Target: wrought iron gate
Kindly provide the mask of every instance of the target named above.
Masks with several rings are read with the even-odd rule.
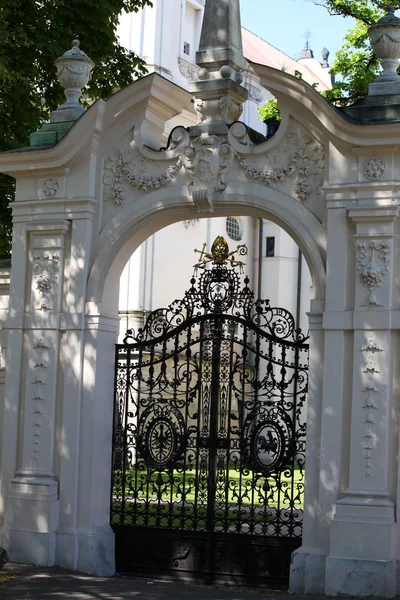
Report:
[[[301,544],[304,482],[305,425],[304,408],[307,392],[308,346],[300,330],[295,329],[293,316],[283,308],[271,308],[267,300],[255,300],[247,277],[242,280],[237,271],[244,264],[235,259],[223,238],[217,238],[209,255],[203,249],[200,259],[201,275],[195,274],[183,299],[150,314],[138,335],[128,331],[123,344],[116,346],[115,403],[111,513],[111,524],[116,534],[117,570],[142,575],[158,575],[242,584],[286,586],[291,552]],[[242,256],[248,250],[240,245],[235,252]]]

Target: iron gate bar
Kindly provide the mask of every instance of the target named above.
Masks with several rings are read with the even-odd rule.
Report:
[[[111,524],[116,534],[117,569],[138,574],[158,574],[222,581],[282,586],[287,577],[291,551],[301,543],[305,423],[301,412],[307,392],[308,341],[295,326],[293,316],[283,308],[271,308],[268,301],[255,301],[246,277],[241,285],[236,269],[241,264],[228,249],[226,242],[217,238],[210,254],[205,254],[211,267],[192,279],[184,298],[150,314],[136,336],[128,330],[124,343],[116,346],[115,391],[115,420],[113,440],[113,478],[111,504]]]

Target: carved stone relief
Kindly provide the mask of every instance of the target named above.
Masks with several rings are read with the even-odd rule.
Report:
[[[34,262],[33,272],[34,290],[34,297],[36,300],[35,310],[40,311],[45,311],[49,312],[53,310],[53,300],[54,294],[53,285],[58,282],[59,274],[60,255],[58,252],[46,251],[36,251],[33,258]]]
[[[182,223],[186,230],[187,229],[191,226],[194,226],[198,221],[199,223],[199,219],[192,219],[188,220],[184,220]]]
[[[270,187],[275,187],[289,183],[293,194],[299,201],[306,201],[312,194],[320,195],[324,179],[324,148],[318,141],[299,132],[286,135],[277,149],[261,153],[257,155],[246,153],[247,144],[242,144],[243,152],[222,137],[205,133],[194,139],[190,139],[189,133],[181,128],[164,153],[141,149],[137,144],[132,150],[119,150],[117,157],[109,157],[104,164],[103,180],[106,199],[110,200],[116,205],[122,205],[126,197],[127,187],[131,187],[143,192],[151,192],[175,182],[179,175],[185,173],[189,175],[193,201],[200,212],[211,209],[211,197],[213,192],[222,192],[226,187],[227,169],[236,163],[244,172],[246,178]]]
[[[367,159],[364,163],[363,170],[365,176],[369,179],[374,180],[379,179],[384,176],[387,170],[387,166],[385,161],[379,157],[372,157]]]
[[[47,383],[45,376],[46,370],[48,366],[47,352],[50,348],[42,337],[39,337],[32,350],[33,370],[35,374],[32,380],[31,385],[33,392],[32,401],[33,399],[33,461],[36,462],[39,456],[39,451],[42,423],[42,419],[44,412],[44,405],[46,401],[45,390]]]
[[[184,149],[181,156],[182,163],[186,171],[191,178],[192,193],[193,199],[199,211],[212,208],[210,196],[213,191],[222,191],[226,188],[226,184],[224,180],[224,174],[232,162],[234,155],[233,151],[230,145],[224,142],[221,137],[204,134],[193,141],[192,145]]]
[[[369,290],[369,295],[366,301],[362,306],[375,307],[380,307],[382,306],[373,290],[382,286],[389,266],[389,259],[390,247],[388,242],[384,241],[359,241],[357,244],[357,269],[359,273],[360,282]]]
[[[247,85],[245,83],[245,87],[248,89],[249,93],[249,99],[253,100],[256,103],[260,103],[262,99],[261,90],[257,87],[251,84]]]
[[[42,193],[44,198],[51,198],[56,197],[59,190],[59,183],[57,179],[55,178],[48,178],[43,182],[42,189]]]
[[[178,58],[178,62],[180,73],[190,82],[198,81],[198,75],[199,67],[181,58]]]
[[[319,193],[323,183],[324,161],[325,154],[324,147],[315,140],[309,137],[302,138],[295,134],[288,134],[278,149],[262,158],[252,159],[243,156],[239,157],[239,164],[245,172],[247,178],[267,186],[275,187],[278,183],[283,183],[289,180],[293,180],[293,193],[300,201],[306,201],[312,192]]]
[[[369,338],[368,342],[361,348],[361,352],[365,352],[366,360],[363,372],[369,377],[366,385],[362,391],[368,394],[363,406],[365,417],[363,422],[365,423],[365,430],[363,438],[363,445],[365,460],[365,476],[370,477],[372,467],[371,462],[375,445],[375,436],[373,427],[376,423],[375,416],[378,406],[374,397],[379,391],[375,382],[375,375],[379,373],[377,366],[375,355],[384,351],[376,343],[373,338]]]
[[[135,152],[126,152],[120,149],[117,158],[111,157],[106,160],[104,167],[103,182],[105,187],[106,197],[111,200],[115,205],[122,205],[126,196],[124,184],[142,191],[147,192],[159,189],[174,181],[177,174],[183,166],[179,158],[174,164],[168,166],[164,171],[153,161],[147,159]]]

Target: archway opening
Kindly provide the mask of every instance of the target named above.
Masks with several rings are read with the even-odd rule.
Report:
[[[298,331],[299,321],[307,326],[305,311],[313,294],[312,278],[299,247],[285,231],[271,221],[250,216],[231,216],[187,219],[159,230],[145,241],[129,259],[121,278],[119,302],[120,332],[116,370],[111,524],[117,536],[117,569],[149,574],[156,561],[156,572],[186,579],[206,574],[207,580],[284,587],[288,584],[290,553],[301,544],[304,497],[306,404],[308,360],[308,339]],[[207,254],[218,235],[226,238],[232,250],[239,246],[247,246],[244,269],[249,278],[238,275],[238,288],[252,295],[246,320],[240,310],[245,302],[243,295],[233,307],[234,318],[212,314],[214,305],[205,291],[203,273],[197,282],[192,277],[195,262]],[[209,254],[203,272],[214,273],[216,263]],[[131,562],[133,552],[127,552],[134,537],[140,551]],[[191,311],[189,297],[197,292],[195,313]],[[226,280],[216,277],[218,298]],[[241,563],[243,551],[253,558]],[[219,552],[220,567],[214,566]],[[237,540],[246,539],[244,547]]]

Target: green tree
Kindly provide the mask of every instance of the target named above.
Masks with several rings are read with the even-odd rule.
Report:
[[[344,38],[343,45],[337,53],[331,69],[331,74],[335,76],[335,82],[332,89],[322,94],[330,101],[340,106],[351,104],[368,94],[368,86],[376,77],[380,69],[379,61],[373,54],[369,41],[368,32],[369,26],[377,22],[380,17],[384,15],[389,5],[398,6],[398,2],[391,3],[384,0],[311,0],[314,4],[325,7],[331,15],[340,15],[346,17],[352,17],[356,20],[354,28],[348,31]]]
[[[332,15],[347,17],[353,17],[356,25],[346,33],[342,46],[336,55],[330,72],[335,78],[335,82],[331,90],[321,92],[324,97],[337,106],[344,106],[355,103],[359,99],[366,96],[368,92],[368,85],[374,81],[380,70],[380,62],[374,55],[371,48],[368,35],[368,28],[379,20],[387,10],[389,3],[384,0],[308,0],[317,5],[323,7]],[[266,116],[273,116],[271,113],[272,109],[277,110],[277,106],[266,105],[259,108],[259,117],[262,121]],[[397,1],[393,6],[398,7],[400,3]]]
[[[80,39],[82,48],[96,64],[92,78],[87,88],[87,95],[92,98],[108,98],[115,89],[129,84],[133,79],[146,73],[145,64],[138,56],[119,45],[117,34],[119,15],[123,12],[136,12],[146,5],[151,6],[151,0],[1,0],[0,5],[0,152],[27,146],[30,132],[38,130],[42,123],[49,118],[51,111],[65,100],[63,91],[57,80],[54,61],[70,48],[72,39]],[[10,255],[11,213],[9,205],[14,197],[14,179],[0,174],[0,258]]]

